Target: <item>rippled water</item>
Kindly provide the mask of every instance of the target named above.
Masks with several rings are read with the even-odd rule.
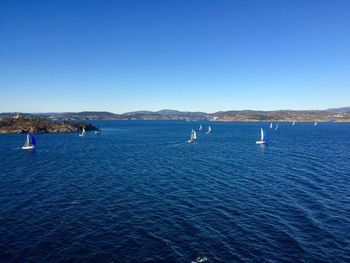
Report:
[[[278,132],[268,130],[271,143],[264,148],[255,144],[255,140],[259,138],[260,127],[268,128],[268,123],[210,123],[214,132],[208,136],[198,131],[198,141],[192,145],[187,143],[192,128],[199,128],[199,122],[113,121],[99,122],[102,129],[102,135],[88,134],[84,139],[75,134],[40,134],[36,136],[38,147],[34,152],[25,152],[20,149],[25,139],[25,135],[0,135],[0,258],[2,262],[59,262],[63,261],[80,262],[190,262],[200,256],[211,262],[350,262],[350,123],[320,123],[315,127],[310,123],[298,123],[293,127],[288,123],[280,123]],[[201,123],[205,130],[209,123]]]

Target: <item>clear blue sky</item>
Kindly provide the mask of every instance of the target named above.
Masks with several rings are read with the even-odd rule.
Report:
[[[0,111],[20,111],[31,112],[105,110],[117,113],[136,110],[157,110],[165,108],[184,110],[213,112],[219,110],[242,109],[319,109],[342,106],[350,106],[350,0],[285,0],[231,0],[227,1],[213,0],[158,0],[131,1],[50,0],[32,1],[0,0]]]

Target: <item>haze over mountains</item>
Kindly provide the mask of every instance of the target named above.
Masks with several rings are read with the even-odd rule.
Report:
[[[341,108],[334,108],[323,110],[285,110],[267,111],[245,110],[241,110],[221,111],[213,113],[197,112],[182,111],[166,109],[158,111],[140,111],[128,112],[121,114],[117,114],[105,111],[94,111],[72,112],[54,113],[56,112],[44,113],[20,113],[21,116],[48,118],[58,120],[200,120],[223,121],[350,121],[350,107],[343,107]],[[15,113],[8,112],[10,113],[0,113],[0,117],[12,117]]]

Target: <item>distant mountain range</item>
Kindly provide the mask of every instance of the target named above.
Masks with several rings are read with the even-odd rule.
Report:
[[[155,111],[138,111],[123,113],[122,115],[130,116],[137,115],[151,115],[170,116],[195,116],[204,116],[208,115],[208,113],[202,112],[198,112],[180,111],[176,110],[164,109],[165,110]]]
[[[350,107],[342,107],[323,110],[286,110],[266,111],[244,110],[221,111],[213,113],[197,112],[181,111],[166,109],[158,111],[140,111],[128,112],[121,114],[117,114],[109,112],[103,111],[65,112],[63,113],[18,113],[22,116],[27,117],[32,117],[47,118],[57,120],[199,120],[222,121],[350,121]],[[17,113],[10,112],[6,113],[0,113],[0,118],[9,117],[13,116]]]
[[[326,110],[328,111],[338,113],[350,113],[350,107],[342,107],[340,108],[332,108]]]

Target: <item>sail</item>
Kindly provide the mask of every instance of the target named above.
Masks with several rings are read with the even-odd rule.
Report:
[[[29,135],[28,133],[26,139],[24,146],[25,147],[26,147],[30,146],[30,142]]]
[[[83,126],[82,133],[84,134],[86,132],[84,127]]]
[[[196,133],[192,128],[190,139],[190,141],[194,141],[196,138]]]
[[[270,129],[272,129],[273,125],[271,121],[270,125]]]
[[[200,132],[202,129],[202,125],[200,125],[199,128]]]
[[[266,132],[264,130],[263,132],[263,141],[266,141],[264,142],[268,141],[268,136]]]
[[[260,138],[261,136],[261,141],[265,140],[264,139],[264,132],[262,128],[261,129],[261,134]]]
[[[30,134],[29,133],[29,137],[32,145],[36,145],[36,140],[34,136]]]
[[[276,124],[275,130],[279,129],[278,128],[278,124]]]
[[[208,130],[206,133],[209,134],[211,131],[211,127],[209,125]]]

